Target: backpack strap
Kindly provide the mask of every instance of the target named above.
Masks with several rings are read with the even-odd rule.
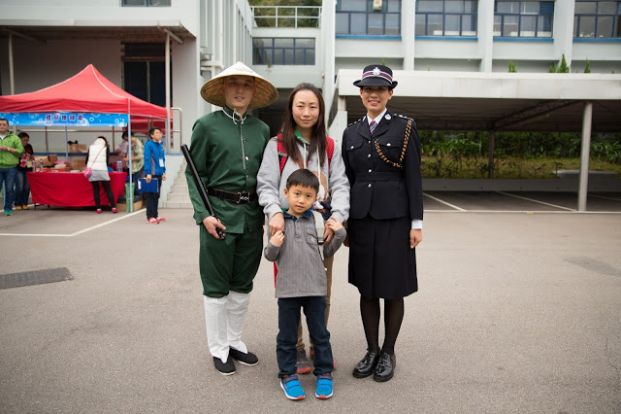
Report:
[[[277,136],[277,151],[279,162],[279,170],[281,174],[288,159],[288,155],[284,146],[283,136],[280,132]],[[335,144],[334,140],[330,137],[326,135],[327,145],[326,149],[328,160],[328,167],[330,168],[331,163],[333,156],[335,148]]]
[[[321,213],[315,210],[311,210],[313,214],[313,219],[316,231],[317,237],[318,246],[320,255],[322,260],[324,260],[323,253],[323,247],[325,240],[324,241],[325,222],[323,217]]]

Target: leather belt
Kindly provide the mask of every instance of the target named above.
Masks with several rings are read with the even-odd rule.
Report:
[[[237,192],[233,192],[211,188],[207,189],[209,195],[212,195],[221,199],[237,204],[245,204],[257,200],[257,196],[256,192],[249,192],[245,191]]]

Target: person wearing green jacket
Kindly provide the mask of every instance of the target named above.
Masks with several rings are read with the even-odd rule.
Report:
[[[248,110],[268,106],[276,100],[278,93],[274,86],[241,62],[237,62],[204,84],[200,91],[202,96],[207,102],[223,108],[197,119],[193,127],[190,152],[201,180],[208,190],[210,203],[215,211],[209,212],[203,202],[190,171],[186,168],[186,176],[200,238],[199,266],[203,289],[208,346],[217,370],[226,376],[235,373],[234,360],[245,365],[256,365],[259,359],[248,350],[241,338],[244,318],[248,307],[249,297],[262,255],[264,218],[256,193],[257,175],[265,147],[270,137],[269,127],[259,119],[248,114]],[[220,239],[218,231],[226,231],[226,236]]]
[[[9,121],[4,118],[0,118],[0,190],[4,186],[4,216],[11,216],[13,211],[13,205],[15,197],[15,181],[17,173],[17,166],[24,149],[20,138],[9,131]]]

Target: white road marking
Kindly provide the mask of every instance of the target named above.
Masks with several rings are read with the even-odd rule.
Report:
[[[47,234],[43,233],[39,234],[29,233],[0,233],[0,236],[30,237],[72,237],[103,227],[117,222],[133,216],[143,212],[142,209],[137,211],[96,225],[68,234],[53,234],[55,233]]]
[[[621,201],[621,198],[612,197],[599,195],[595,194],[589,194],[588,197],[591,197],[603,199],[617,201]]]
[[[440,203],[450,207],[458,211],[464,212],[469,210],[466,210],[457,206],[440,199],[436,197],[430,195],[424,192],[423,191],[423,195],[432,199]]]
[[[498,194],[500,194],[511,197],[528,201],[538,203],[544,205],[550,206],[556,208],[573,212],[576,212],[576,210],[562,206],[553,204],[538,200],[526,197],[513,194],[502,191],[497,191]]]

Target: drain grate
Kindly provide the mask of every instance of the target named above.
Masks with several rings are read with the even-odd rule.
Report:
[[[66,281],[74,279],[73,278],[68,268],[63,267],[61,268],[55,268],[32,271],[15,273],[0,275],[0,289],[4,289],[28,286]]]

